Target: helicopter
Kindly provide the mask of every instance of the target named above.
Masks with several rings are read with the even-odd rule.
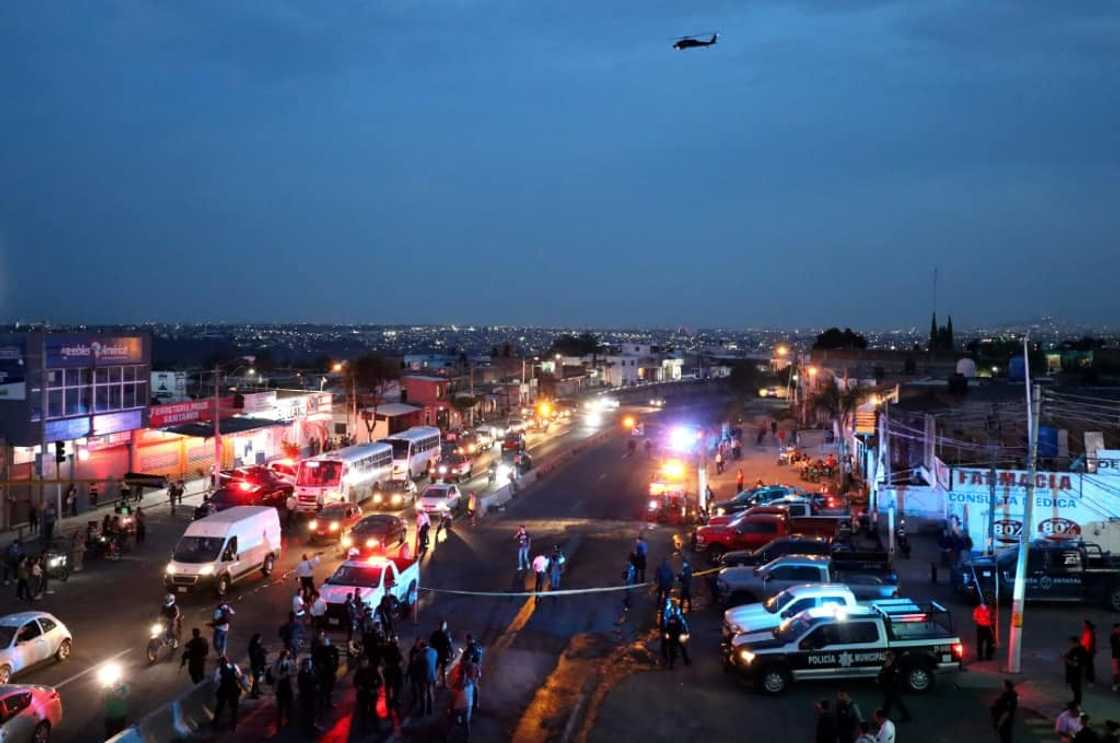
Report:
[[[680,51],[691,48],[706,47],[711,46],[716,44],[718,40],[718,33],[712,33],[710,40],[705,41],[694,36],[687,36],[678,38],[673,45],[674,50]]]

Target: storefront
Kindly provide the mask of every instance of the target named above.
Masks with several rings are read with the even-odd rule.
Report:
[[[130,432],[144,428],[149,403],[150,339],[145,335],[52,334],[39,332],[0,338],[0,439],[6,440],[7,479],[28,480],[28,485],[6,488],[2,518],[4,526],[25,521],[30,504],[51,503],[61,509],[62,484],[33,485],[33,480],[97,479],[121,476],[130,469]]]

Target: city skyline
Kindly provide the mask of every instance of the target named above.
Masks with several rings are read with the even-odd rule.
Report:
[[[931,275],[940,268],[939,312],[976,326],[1046,313],[1084,323],[1110,321],[1120,307],[1100,259],[1115,252],[1118,132],[1113,36],[1120,14],[1115,4],[935,6],[908,0],[734,4],[527,7],[479,0],[460,4],[296,3],[7,6],[0,12],[0,41],[16,64],[0,69],[9,100],[0,115],[6,139],[0,171],[0,317],[90,323],[217,320],[564,325],[924,327],[933,308]],[[713,48],[674,52],[670,39],[702,29],[722,34]]]

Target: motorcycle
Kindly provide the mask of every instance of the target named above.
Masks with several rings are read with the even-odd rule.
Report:
[[[179,645],[178,631],[169,632],[165,620],[160,620],[152,625],[149,632],[150,638],[146,650],[146,656],[149,664],[156,664],[166,652],[168,658],[172,657]]]

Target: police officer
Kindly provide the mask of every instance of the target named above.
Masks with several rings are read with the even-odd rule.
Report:
[[[975,608],[973,612],[973,619],[976,627],[977,639],[976,654],[978,662],[990,660],[994,657],[994,624],[992,610],[982,601]]]
[[[889,717],[891,708],[897,706],[903,715],[903,722],[911,721],[912,717],[908,709],[901,698],[899,686],[901,679],[893,651],[888,650],[885,654],[885,661],[878,675],[878,681],[884,696],[881,708],[885,717]]]
[[[655,576],[657,585],[657,604],[660,610],[664,606],[666,601],[670,598],[674,581],[674,575],[668,557],[664,557],[655,572]]]
[[[205,676],[205,665],[209,650],[209,645],[206,639],[201,636],[200,628],[192,628],[192,637],[186,644],[181,660],[180,667],[187,666],[189,675],[195,684],[200,683]]]
[[[666,613],[669,617],[665,623],[664,635],[667,641],[668,664],[671,671],[674,667],[678,651],[682,655],[685,665],[690,665],[690,660],[687,650],[688,629],[686,621],[677,602],[674,599]]]
[[[691,594],[691,586],[693,574],[693,570],[688,559],[684,557],[680,572],[677,576],[680,584],[680,603],[682,611],[687,612],[691,612],[692,607]]]

